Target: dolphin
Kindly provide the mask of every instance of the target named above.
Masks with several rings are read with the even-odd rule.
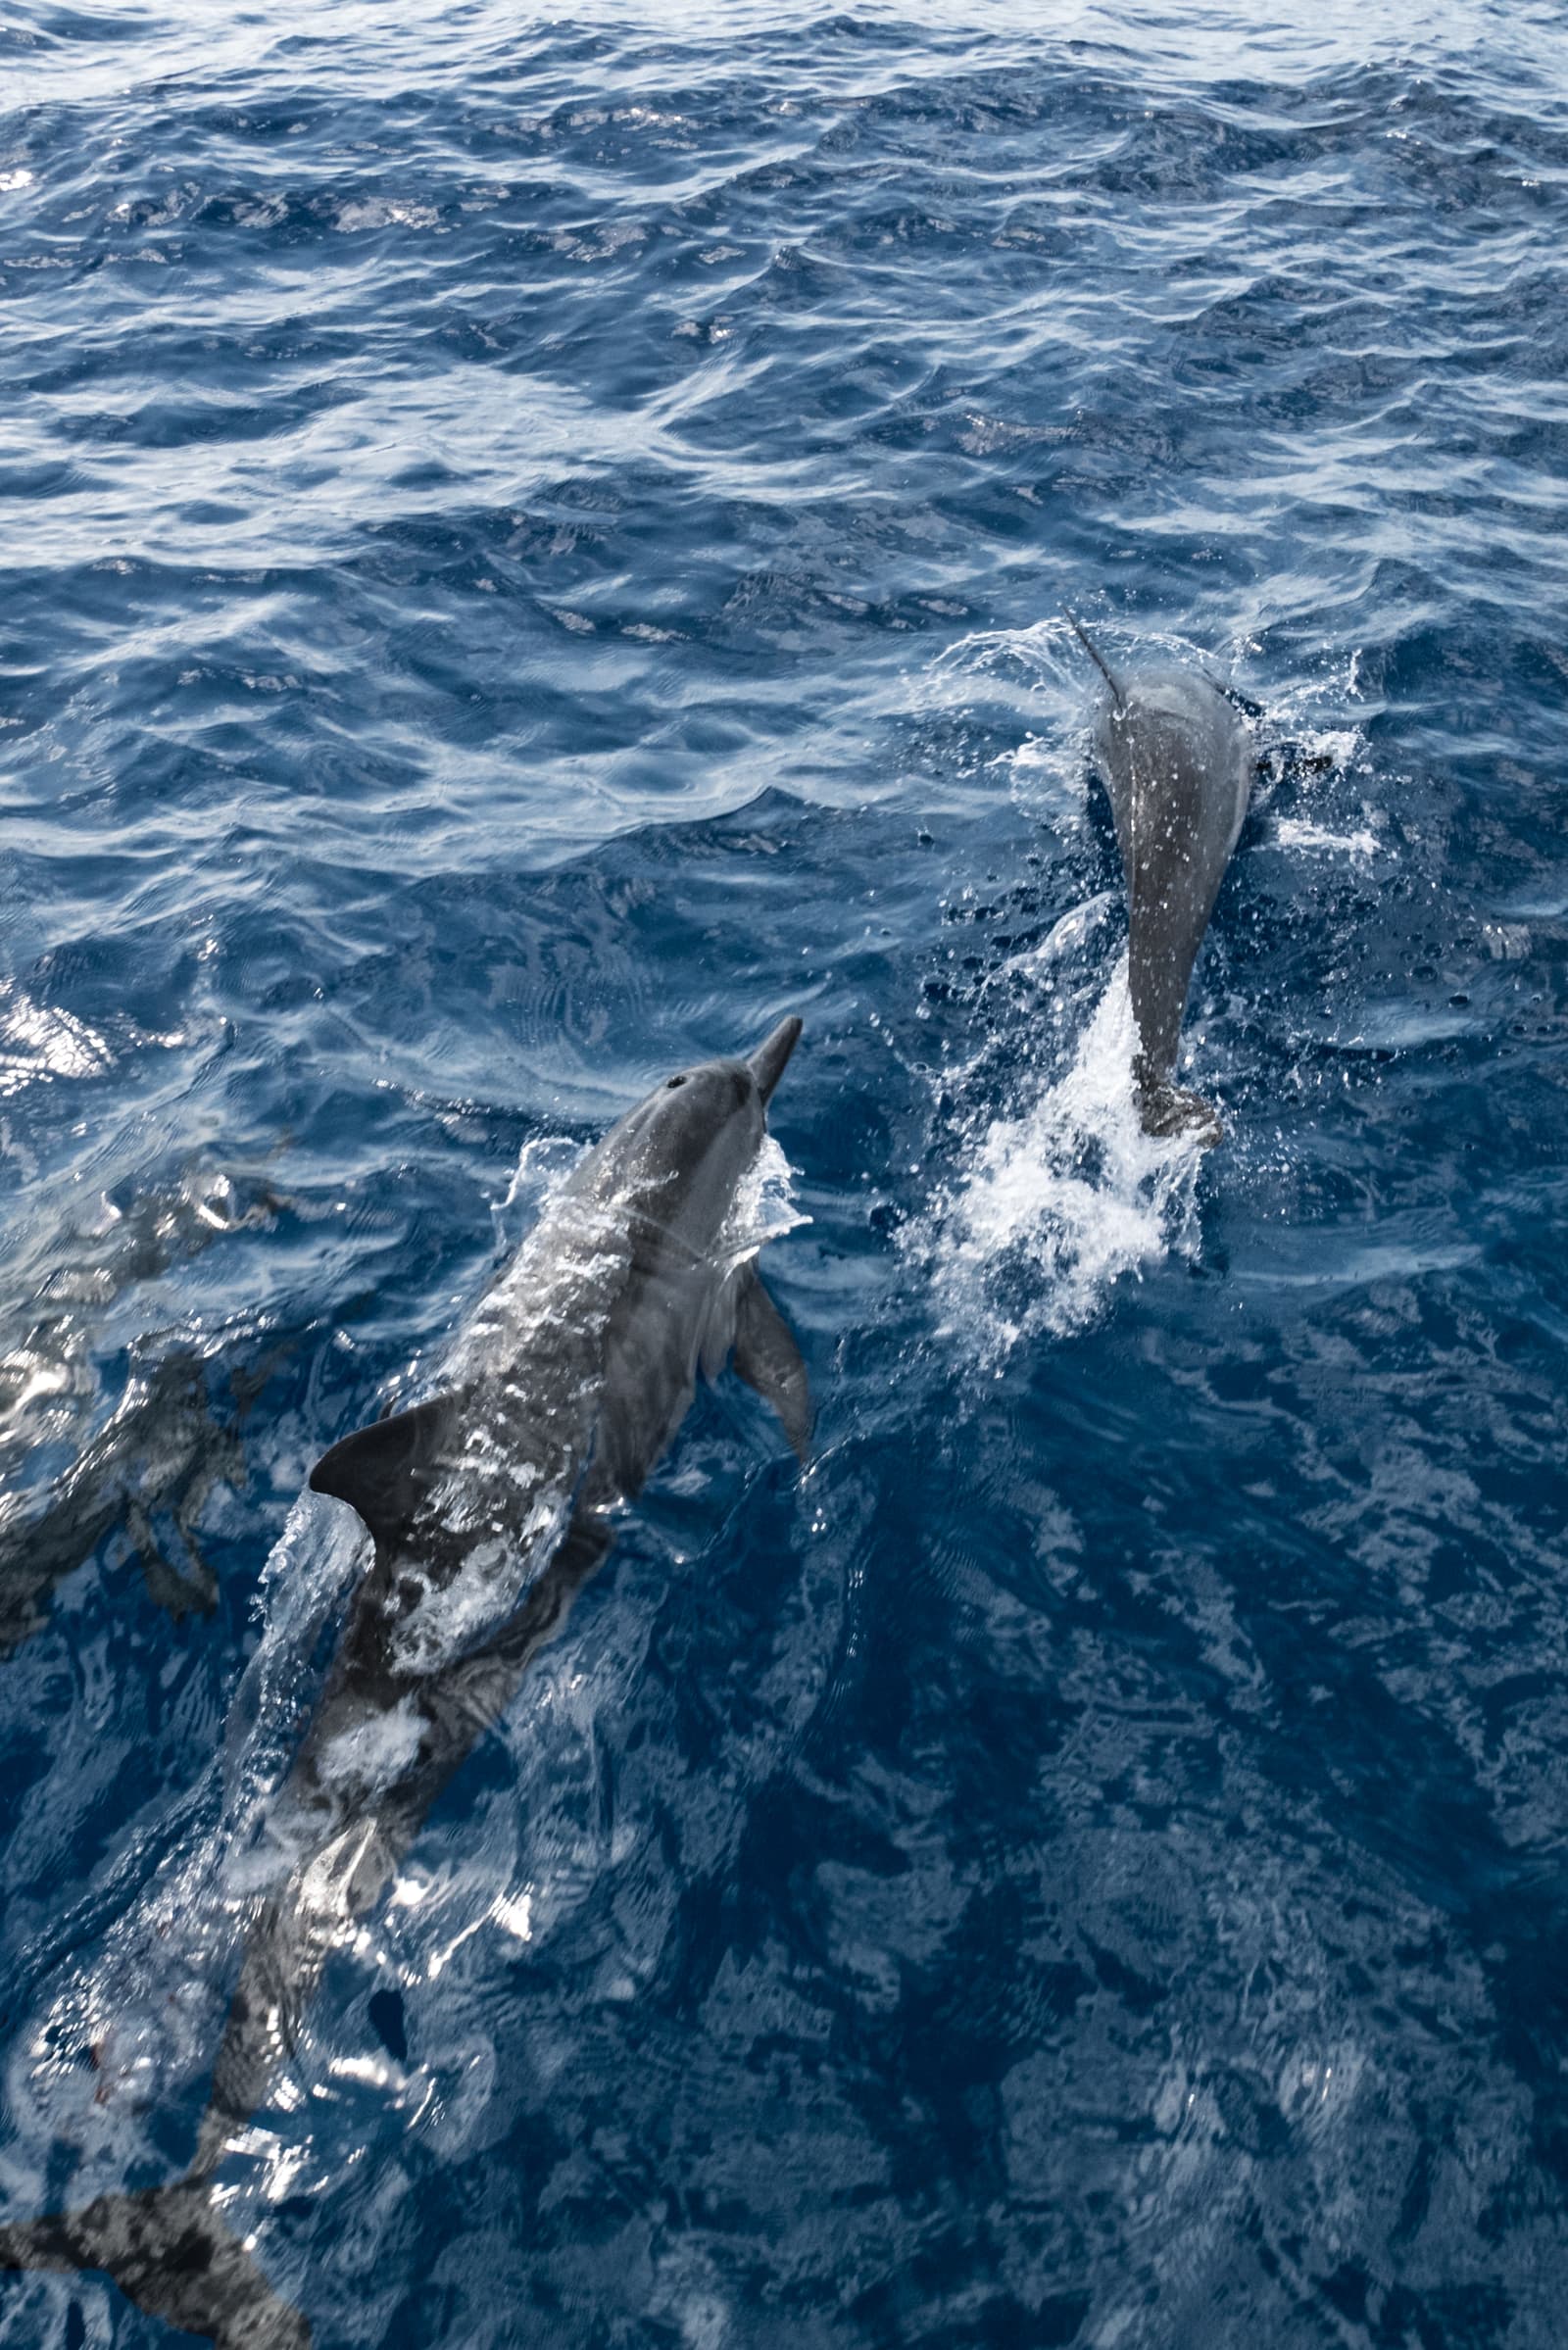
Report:
[[[113,1533],[122,1533],[128,1554],[139,1560],[148,1596],[176,1619],[188,1613],[211,1614],[219,1595],[218,1581],[200,1546],[198,1519],[218,1485],[240,1491],[248,1477],[239,1432],[254,1396],[283,1349],[273,1349],[260,1372],[235,1370],[228,1381],[238,1406],[231,1420],[220,1417],[210,1396],[207,1364],[193,1350],[178,1346],[165,1354],[134,1347],[131,1385],[102,1431],[86,1444],[44,1508],[26,1519],[9,1510],[0,1495],[0,1660],[10,1656],[46,1622],[46,1597]],[[179,1549],[155,1530],[154,1510],[170,1513]]]
[[[106,1195],[97,1223],[55,1225],[19,1247],[9,1272],[19,1296],[0,1302],[0,1658],[7,1657],[43,1625],[52,1591],[117,1529],[143,1566],[149,1596],[174,1614],[212,1611],[218,1583],[199,1546],[198,1517],[215,1484],[242,1484],[245,1465],[236,1433],[254,1372],[233,1374],[236,1421],[220,1418],[209,1395],[210,1341],[197,1349],[154,1331],[131,1340],[129,1383],[115,1409],[59,1479],[38,1479],[38,1469],[94,1411],[100,1395],[96,1368],[110,1344],[109,1311],[123,1295],[189,1261],[220,1236],[270,1225],[288,1203],[265,1182],[222,1174],[197,1161],[186,1167],[176,1187],[144,1192],[123,1209]],[[172,1513],[179,1542],[171,1547],[154,1531],[154,1511]]]
[[[1201,673],[1171,664],[1122,680],[1075,618],[1065,616],[1105,681],[1094,734],[1096,763],[1107,794],[1127,883],[1129,913],[1129,985],[1138,1037],[1134,1075],[1142,1125],[1152,1136],[1190,1131],[1206,1147],[1220,1142],[1224,1130],[1213,1104],[1172,1083],[1179,1034],[1197,955],[1246,814],[1257,759],[1244,710],[1223,688]]]
[[[172,2184],[0,2228],[0,2268],[105,2269],[141,2309],[227,2350],[307,2350],[311,2330],[214,2208],[213,2176],[288,2054],[328,1954],[378,1900],[440,1792],[477,1739],[508,1706],[529,1665],[612,1546],[614,1509],[636,1494],[686,1415],[700,1371],[714,1377],[726,1359],[771,1404],[804,1462],[812,1410],[801,1351],[755,1268],[766,1106],[802,1029],[789,1017],[746,1059],[716,1059],[673,1074],[624,1116],[579,1164],[459,1337],[437,1393],[336,1443],[312,1469],[310,1489],[357,1512],[371,1542],[323,1688],[281,1791],[274,1823],[289,1860],[286,1883],[260,1901],[249,1929],[190,2168]],[[109,2099],[117,2075],[113,2050],[95,2052]]]

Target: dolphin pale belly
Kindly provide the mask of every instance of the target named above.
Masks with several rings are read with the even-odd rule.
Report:
[[[1251,731],[1240,707],[1205,675],[1174,665],[1118,676],[1075,620],[1070,622],[1106,681],[1094,734],[1095,760],[1109,801],[1126,879],[1129,914],[1129,984],[1139,1042],[1134,1071],[1142,1123],[1152,1135],[1191,1131],[1206,1145],[1220,1141],[1222,1130],[1214,1105],[1172,1084],[1180,1031],[1197,956],[1245,817],[1256,761]]]
[[[637,1493],[686,1414],[700,1371],[713,1377],[727,1361],[770,1402],[804,1459],[811,1408],[800,1349],[757,1273],[766,1106],[801,1031],[784,1020],[749,1059],[711,1061],[665,1079],[583,1159],[460,1334],[438,1393],[339,1442],[315,1465],[310,1486],[358,1511],[372,1543],[320,1694],[277,1801],[291,1862],[287,1882],[255,1909],[189,2171],[166,2188],[100,2197],[77,2211],[0,2226],[0,2268],[106,2269],[140,2308],[227,2350],[308,2350],[309,2323],[276,2293],[213,2203],[212,2177],[287,2058],[328,1954],[378,1900],[440,1792],[485,1729],[497,1720],[612,1544],[614,1508]],[[115,2093],[112,2051],[101,2095]]]

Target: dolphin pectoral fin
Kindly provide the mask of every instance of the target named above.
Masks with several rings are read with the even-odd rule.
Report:
[[[754,1273],[744,1290],[737,1313],[733,1360],[736,1373],[773,1408],[802,1465],[808,1459],[813,1413],[808,1375],[796,1339],[759,1276]]]
[[[131,1548],[139,1560],[147,1592],[155,1605],[163,1608],[177,1621],[188,1613],[210,1614],[217,1605],[219,1591],[217,1578],[188,1535],[183,1536],[190,1562],[190,1573],[182,1573],[161,1547],[148,1513],[138,1501],[127,1504],[125,1533]]]
[[[393,1547],[412,1522],[438,1469],[441,1444],[448,1420],[450,1398],[438,1397],[357,1431],[327,1449],[313,1469],[308,1483],[313,1491],[343,1500],[358,1512],[380,1549]]]

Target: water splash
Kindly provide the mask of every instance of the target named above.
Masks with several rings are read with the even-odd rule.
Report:
[[[539,1222],[589,1148],[580,1140],[548,1133],[525,1141],[504,1194],[491,1203],[497,1257],[513,1256]]]
[[[1305,818],[1281,818],[1276,828],[1276,839],[1281,847],[1297,851],[1343,856],[1362,863],[1368,863],[1377,856],[1381,844],[1369,826],[1362,826],[1348,832],[1338,832]]]
[[[1192,1137],[1151,1138],[1141,1127],[1132,1085],[1134,1028],[1124,953],[1093,1012],[1066,1072],[977,1132],[961,1174],[937,1202],[934,1233],[927,1227],[931,1279],[944,1335],[958,1335],[996,1368],[1021,1341],[1081,1330],[1098,1315],[1114,1282],[1172,1250],[1195,1246],[1195,1201],[1200,1148]],[[1040,953],[1047,956],[1066,925],[1084,926],[1082,907],[1059,924]]]
[[[756,1256],[764,1245],[812,1220],[798,1204],[794,1189],[796,1172],[775,1138],[765,1133],[756,1157],[739,1184],[732,1206],[714,1245],[715,1261],[741,1263]]]

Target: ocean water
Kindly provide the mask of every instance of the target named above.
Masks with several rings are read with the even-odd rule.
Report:
[[[0,23],[0,2220],[174,2174],[187,2158],[226,1983],[203,1978],[198,1882],[226,1764],[290,1731],[246,1664],[331,1617],[344,1560],[289,1514],[314,1458],[419,1379],[572,1156],[665,1070],[806,1019],[772,1112],[799,1221],[763,1260],[812,1370],[819,1430],[808,1473],[733,1378],[705,1393],[571,1621],[440,1801],[390,1900],[331,1961],[282,2081],[221,2175],[225,2213],[323,2349],[879,2350],[886,2344],[1103,2350],[1518,2350],[1562,2340],[1568,2189],[1568,26],[1548,5],[750,5],[578,12],[342,0],[321,11],[13,3]],[[1183,1078],[1222,1103],[1223,1149],[1150,1143],[1131,1113],[1120,874],[1086,749],[1095,692],[1066,606],[1117,656],[1201,661],[1255,704],[1263,771],[1194,984]],[[148,2350],[176,2338],[97,2276],[0,2277],[0,2345]],[[132,2164],[96,2127],[87,2014],[188,2044]]]

